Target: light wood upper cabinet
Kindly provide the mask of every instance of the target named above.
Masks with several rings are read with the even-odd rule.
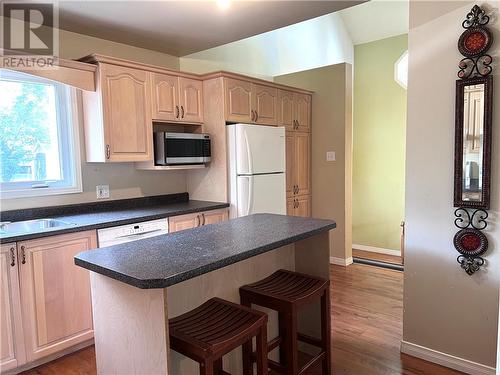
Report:
[[[93,334],[89,271],[74,265],[74,256],[81,251],[97,248],[96,231],[85,231],[48,237],[18,243],[18,252],[21,263],[19,267],[20,273],[21,298],[26,354],[28,361],[33,361],[60,351],[92,338]]]
[[[181,122],[192,123],[203,123],[203,83],[199,80],[175,76],[156,73],[152,73],[152,119],[156,121]]]
[[[87,158],[87,162],[102,162],[106,161],[115,162],[147,161],[152,158],[152,134],[150,73],[146,71],[107,64],[99,64],[97,92],[83,92],[84,108],[84,118]]]
[[[256,84],[252,84],[252,90],[253,108],[255,112],[254,117],[254,121],[256,124],[269,125],[277,125],[278,117],[278,90],[272,87]]]
[[[20,366],[26,362],[24,343],[24,338],[22,326],[20,296],[19,287],[18,262],[16,244],[2,244],[0,251],[0,353],[0,369],[2,373]]]
[[[307,132],[311,132],[311,95],[298,93],[295,93],[294,104],[294,108],[295,118],[297,122],[296,130]]]
[[[181,121],[189,122],[202,123],[203,121],[203,85],[202,81],[183,77],[179,77],[179,88],[180,96],[179,100],[181,112]]]
[[[179,80],[177,76],[166,75],[164,74],[152,73],[152,103],[153,111],[152,116],[153,120],[174,121],[178,119],[180,115],[179,100]]]
[[[224,83],[225,97],[226,121],[231,122],[251,123],[265,125],[277,125],[278,121],[278,90],[273,87],[231,78],[225,78]]]
[[[288,130],[293,130],[295,117],[294,93],[290,91],[280,89],[278,92],[278,126],[284,126]]]
[[[211,210],[203,212],[174,216],[169,218],[169,233],[177,232],[182,230],[194,228],[205,225],[214,224],[227,220],[229,215],[228,209],[220,209],[216,210]]]
[[[294,166],[294,179],[297,186],[296,193],[298,195],[310,194],[310,140],[310,133],[294,132],[294,159],[295,157]]]
[[[233,122],[239,122],[248,123],[253,122],[254,117],[253,112],[252,87],[252,83],[245,81],[229,78],[225,78],[224,81],[225,101],[226,115],[226,121]]]

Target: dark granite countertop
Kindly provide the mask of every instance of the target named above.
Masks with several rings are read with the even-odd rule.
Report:
[[[269,214],[256,214],[215,224],[99,249],[80,253],[75,256],[75,264],[82,267],[142,289],[164,288],[223,267],[329,230],[336,228],[335,221]]]
[[[59,234],[110,227],[179,215],[228,207],[230,204],[224,203],[190,200],[187,193],[169,195],[99,202],[83,204],[11,211],[2,212],[1,221],[14,221],[29,220],[37,218],[50,218],[62,220],[74,224],[68,227],[54,228],[36,232],[26,233],[0,234],[0,243],[16,242]]]

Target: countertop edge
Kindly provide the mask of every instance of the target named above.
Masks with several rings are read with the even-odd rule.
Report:
[[[166,279],[138,279],[97,265],[77,258],[78,254],[74,257],[74,264],[102,275],[140,289],[163,289],[188,280],[250,258],[267,252],[311,237],[318,234],[329,231],[336,228],[336,223],[331,223],[323,227],[290,237],[284,240],[274,242],[256,249],[250,250],[244,253],[234,255],[194,269],[177,274]]]
[[[35,239],[57,235],[84,231],[89,230],[94,230],[124,225],[139,222],[165,218],[198,212],[204,212],[218,209],[227,208],[231,205],[228,203],[213,202],[213,205],[211,204],[205,207],[196,207],[183,210],[181,209],[167,213],[162,214],[144,215],[140,215],[132,218],[113,221],[95,224],[77,225],[58,230],[54,230],[45,232],[32,233],[0,238],[0,244],[4,244]],[[64,218],[64,216],[60,216],[59,218]]]

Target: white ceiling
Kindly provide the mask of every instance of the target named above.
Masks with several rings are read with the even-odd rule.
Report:
[[[409,4],[408,0],[397,0],[393,1],[383,0],[374,0],[357,5],[339,12],[350,35],[354,45],[358,44],[365,43],[407,33],[409,29]]]
[[[204,50],[333,12],[360,3],[361,1],[232,1],[228,9],[219,9],[215,0],[201,1],[140,1],[136,0],[106,1],[59,0],[60,28],[66,30],[159,51],[180,56]]]

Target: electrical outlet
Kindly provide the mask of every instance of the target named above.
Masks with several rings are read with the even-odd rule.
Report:
[[[326,161],[334,161],[336,160],[336,156],[335,151],[327,151],[326,154]]]
[[[97,199],[108,199],[110,196],[109,189],[109,185],[97,185],[96,188],[96,193]]]

